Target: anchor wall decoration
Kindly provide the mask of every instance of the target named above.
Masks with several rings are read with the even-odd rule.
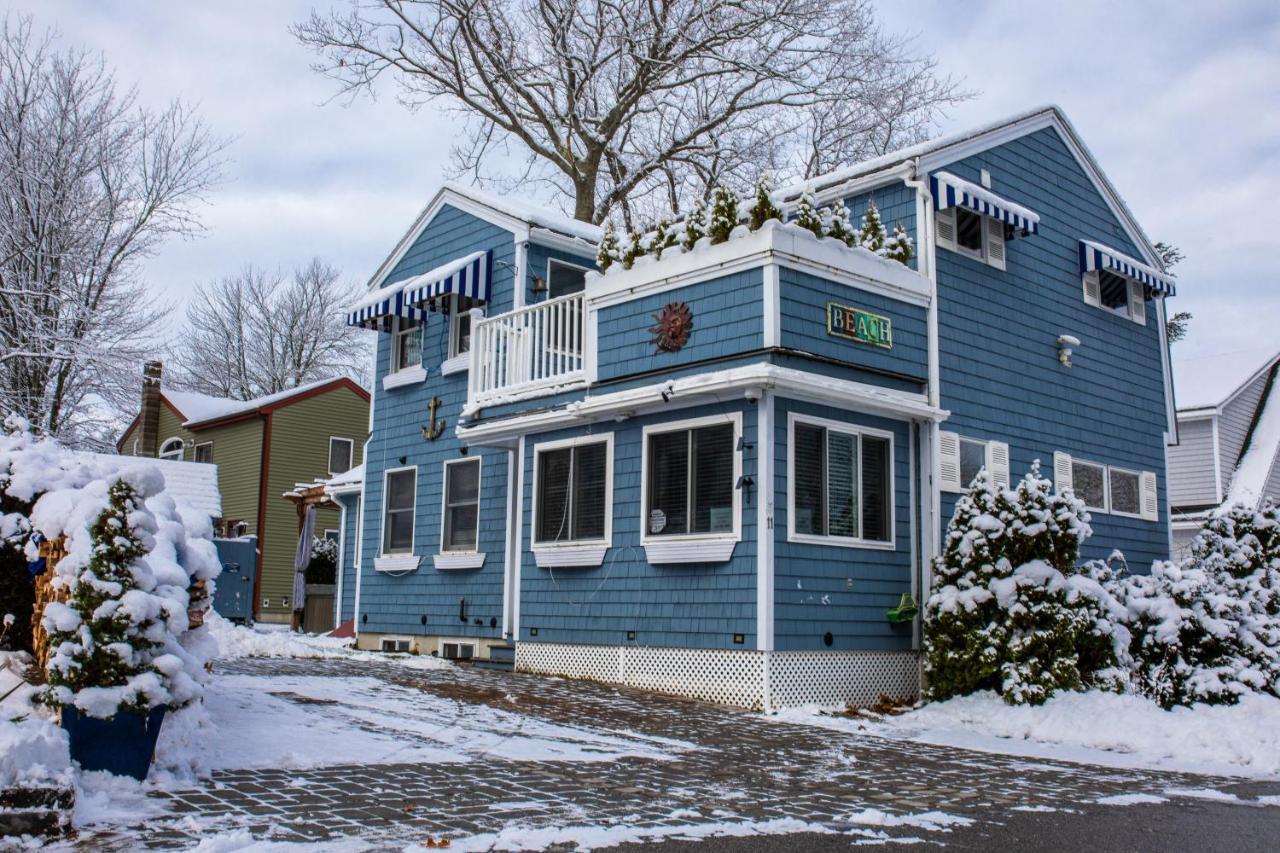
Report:
[[[441,399],[437,396],[433,396],[429,403],[429,411],[431,419],[430,425],[421,427],[422,436],[429,441],[433,441],[443,434],[446,422],[444,419],[437,420],[436,416],[437,410],[441,404]]]

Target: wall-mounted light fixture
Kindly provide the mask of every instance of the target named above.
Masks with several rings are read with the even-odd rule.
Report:
[[[547,285],[545,279],[540,276],[534,275],[532,282],[532,291],[535,293],[542,293],[547,291]]]
[[[1062,334],[1057,338],[1058,352],[1058,359],[1061,365],[1068,368],[1072,367],[1071,357],[1074,349],[1081,346],[1081,341],[1076,337],[1066,334]]]

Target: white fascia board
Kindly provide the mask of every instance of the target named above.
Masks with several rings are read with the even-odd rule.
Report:
[[[579,238],[567,236],[541,227],[533,226],[529,230],[529,239],[535,244],[546,248],[550,248],[575,254],[589,258],[595,256],[598,250],[597,246]]]
[[[787,398],[810,401],[847,410],[915,420],[940,421],[948,418],[949,412],[929,405],[926,396],[764,363],[758,363],[725,370],[710,372],[598,396],[590,396],[560,408],[458,428],[457,433],[463,441],[484,445],[522,435],[548,431],[567,426],[635,416],[705,404],[710,401],[724,402],[724,393],[772,390]],[[663,390],[668,392],[669,402],[663,402]]]
[[[363,481],[357,482],[325,487],[325,494],[330,497],[354,495],[359,495],[363,493]]]
[[[661,260],[644,255],[631,270],[616,270],[603,275],[588,275],[586,294],[591,307],[597,308],[631,300],[643,295],[667,291],[695,281],[774,263],[814,274],[913,304],[925,305],[929,298],[929,282],[923,275],[897,262],[881,258],[863,248],[850,248],[834,238],[818,238],[803,228],[770,220],[756,231],[742,234],[721,244],[700,246],[689,252],[666,252]]]

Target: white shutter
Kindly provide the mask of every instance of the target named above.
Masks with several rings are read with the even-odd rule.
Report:
[[[986,234],[986,260],[989,265],[1002,270],[1006,269],[1005,237],[1004,222],[990,217],[983,217]]]
[[[986,445],[986,465],[992,481],[995,486],[1002,489],[1007,489],[1010,485],[1010,468],[1008,443],[989,441]]]
[[[1130,315],[1132,320],[1137,323],[1142,325],[1146,325],[1145,290],[1145,286],[1140,282],[1130,280],[1128,283],[1129,289]]]
[[[958,434],[953,432],[939,431],[940,484],[940,489],[944,491],[958,492],[964,491],[964,486],[961,482],[960,449],[960,439]]]
[[[1070,455],[1059,452],[1054,452],[1053,462],[1055,491],[1060,494],[1073,488],[1072,475],[1072,460]]]
[[[1083,284],[1084,300],[1086,304],[1094,306],[1101,306],[1100,289],[1100,284],[1097,271],[1090,271],[1083,274]]]
[[[936,212],[935,219],[935,231],[936,245],[940,248],[945,248],[953,251],[957,249],[956,236],[956,212],[954,208],[947,208]]]
[[[1140,477],[1141,497],[1141,517],[1146,520],[1157,521],[1159,517],[1157,481],[1155,473],[1151,472],[1142,472]]]

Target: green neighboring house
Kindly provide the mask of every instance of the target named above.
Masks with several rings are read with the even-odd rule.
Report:
[[[280,497],[299,483],[325,479],[362,463],[363,442],[368,433],[370,398],[368,392],[347,377],[324,380],[245,402],[164,388],[160,362],[148,362],[144,367],[140,411],[116,443],[120,454],[217,464],[223,517],[215,523],[219,534],[228,537],[254,535],[258,537],[258,559],[254,595],[256,620],[288,623],[295,605],[291,602],[298,520],[294,507]],[[336,510],[322,509],[316,515],[315,535],[337,534],[340,519]]]

